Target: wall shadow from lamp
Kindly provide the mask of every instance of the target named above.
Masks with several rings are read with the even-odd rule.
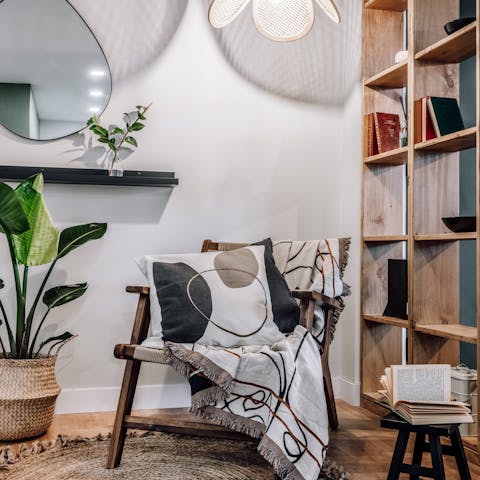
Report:
[[[83,17],[97,37],[106,55],[110,65],[114,82],[120,81],[145,69],[157,60],[168,46],[183,18],[188,0],[163,1],[153,0],[106,0],[98,1],[70,0],[72,4]]]
[[[220,30],[210,28],[226,60],[242,77],[263,90],[284,98],[316,105],[335,106],[343,105],[356,85],[360,82],[361,34],[361,22],[362,0],[335,0],[343,22],[337,25],[327,17],[315,3],[315,23],[312,29],[304,38],[291,42],[274,42],[259,34],[252,18],[251,2],[232,23]],[[208,21],[208,10],[212,0],[203,0],[206,21]]]

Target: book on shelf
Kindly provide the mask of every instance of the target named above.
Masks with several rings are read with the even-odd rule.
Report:
[[[378,112],[376,112],[365,115],[365,124],[364,128],[366,152],[366,156],[372,156],[378,154],[384,153],[391,150],[399,148],[400,144],[400,119],[398,114],[394,114]]]
[[[424,142],[437,137],[428,107],[428,101],[430,97],[424,97],[419,99],[414,102],[414,122],[415,126],[414,133],[414,139],[415,143],[419,143]]]
[[[378,154],[378,146],[375,133],[375,129],[374,122],[373,113],[365,115],[365,121],[364,128],[365,138],[366,156],[372,156]]]
[[[434,129],[437,136],[442,136],[459,131],[464,130],[464,124],[459,107],[457,99],[453,98],[437,97],[427,97],[428,110],[430,114]]]
[[[413,425],[418,425],[468,423],[474,423],[468,404],[451,400],[451,365],[430,364],[428,365],[393,365],[385,369],[385,373],[380,380],[383,389],[378,392],[377,399],[378,403],[394,412]]]

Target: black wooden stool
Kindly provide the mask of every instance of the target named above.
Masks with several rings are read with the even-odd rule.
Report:
[[[445,480],[445,474],[442,454],[455,457],[461,480],[471,480],[471,477],[460,433],[458,429],[459,424],[437,425],[412,425],[394,413],[390,413],[381,420],[381,427],[398,430],[398,435],[388,475],[387,480],[398,480],[400,473],[410,473],[410,480],[418,480],[419,476],[441,480]],[[412,464],[407,464],[403,462],[410,434],[416,432]],[[432,461],[432,468],[421,466],[424,451],[430,452]],[[450,439],[452,446],[442,446],[440,441],[442,436]],[[428,434],[428,442],[424,441]]]

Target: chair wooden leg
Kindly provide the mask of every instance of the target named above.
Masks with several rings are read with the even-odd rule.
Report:
[[[323,375],[325,396],[326,400],[328,417],[329,423],[331,430],[335,430],[338,428],[339,424],[336,408],[334,395],[332,381],[327,358],[323,357],[322,356]]]
[[[111,439],[108,454],[107,465],[107,469],[117,468],[121,461],[127,430],[124,424],[124,419],[125,415],[130,415],[132,407],[139,374],[141,365],[141,361],[133,360],[127,360],[121,390]]]

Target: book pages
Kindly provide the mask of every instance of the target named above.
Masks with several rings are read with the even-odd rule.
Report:
[[[439,364],[437,365],[395,365],[391,367],[391,379],[392,405],[395,405],[399,400],[420,401],[450,401],[451,393],[451,381],[450,372],[451,366]]]

